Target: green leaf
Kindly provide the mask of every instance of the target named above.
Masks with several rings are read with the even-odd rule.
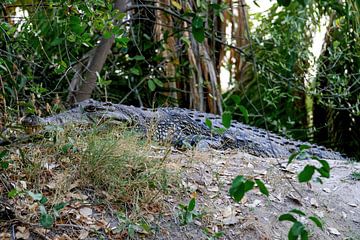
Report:
[[[43,195],[39,202],[42,204],[44,204],[49,200],[44,196]]]
[[[28,195],[35,201],[40,201],[43,197],[44,196],[40,193],[36,194],[31,191],[28,191]]]
[[[231,98],[234,102],[236,105],[240,105],[241,101],[241,100],[240,96],[236,95],[232,95]]]
[[[288,162],[288,166],[299,154],[299,152],[293,152],[290,156]]]
[[[198,16],[194,16],[196,17],[193,17],[192,22],[192,28],[194,28],[198,29],[203,28],[204,22],[202,18]]]
[[[3,170],[8,169],[9,165],[9,162],[1,161],[0,162],[1,169],[5,169]]]
[[[156,88],[156,86],[154,82],[152,81],[154,80],[149,79],[148,82],[148,86],[150,90],[150,91],[154,91]]]
[[[325,160],[318,160],[318,162],[320,162],[322,166],[322,168],[326,171],[330,172],[330,168],[331,170],[329,163]]]
[[[245,178],[242,176],[238,176],[233,180],[232,185],[229,191],[230,195],[236,202],[240,202],[243,197],[244,197],[245,191],[245,186],[244,181],[245,183]]]
[[[50,46],[56,46],[62,43],[64,39],[62,38],[58,38],[58,37],[54,39],[50,44]]]
[[[239,108],[239,109],[243,115],[244,119],[244,120],[247,124],[249,121],[249,115],[248,111],[244,106],[240,105]]]
[[[301,240],[308,240],[309,239],[308,235],[308,231],[305,229],[303,229],[301,233]]]
[[[54,210],[58,211],[64,208],[68,205],[68,202],[60,202],[62,203],[55,204],[53,208],[54,208]]]
[[[138,76],[141,75],[141,71],[139,67],[137,66],[130,68],[130,72],[133,74]]]
[[[286,221],[295,222],[293,223],[297,222],[296,218],[292,215],[288,213],[280,215],[279,220],[280,221]]]
[[[46,228],[50,228],[52,227],[54,223],[54,219],[52,215],[48,214],[41,214],[40,219],[40,223],[42,227]]]
[[[129,60],[133,60],[140,61],[145,60],[145,57],[142,55],[137,55],[133,57],[129,57]]]
[[[264,183],[259,179],[255,179],[255,181],[257,185],[258,186],[261,193],[267,196],[269,196],[269,192]]]
[[[326,178],[330,178],[330,172],[326,169],[323,167],[315,169],[318,171],[321,176],[322,177]]]
[[[225,111],[222,115],[222,122],[223,126],[227,129],[230,128],[231,124],[232,116],[231,112],[227,111]]]
[[[84,31],[85,27],[81,22],[81,19],[77,16],[70,16],[70,25],[69,23],[70,28],[73,32],[77,34],[81,34]]]
[[[315,216],[310,216],[309,219],[314,222],[316,226],[322,230],[323,230],[323,224],[319,218]]]
[[[299,147],[301,151],[306,150],[311,148],[312,147],[306,144],[301,144],[303,145],[299,145],[301,146]]]
[[[205,32],[204,28],[192,28],[192,33],[194,37],[194,38],[197,42],[202,43],[205,39]]]
[[[15,188],[12,189],[12,190],[8,192],[7,196],[10,198],[15,198],[20,192]]]
[[[315,171],[315,167],[311,165],[306,165],[303,170],[303,171],[298,174],[298,178],[299,182],[306,182],[310,181]]]
[[[188,206],[188,211],[190,211],[190,212],[194,210],[196,202],[196,199],[194,198],[192,198],[189,203]]]
[[[212,129],[212,123],[210,119],[206,118],[205,121],[205,125],[210,129]]]
[[[281,6],[285,6],[286,7],[290,5],[291,1],[292,0],[277,0],[278,4]]]
[[[298,221],[294,223],[290,229],[288,235],[288,239],[290,240],[294,240],[298,239],[299,236],[305,233],[302,232],[306,229],[305,228],[304,226],[300,221],[299,223]]]
[[[0,152],[0,160],[1,160],[6,156],[8,155],[8,151],[6,150],[4,150]]]
[[[163,87],[163,82],[162,82],[158,79],[156,78],[151,79],[155,82],[154,83],[160,87]]]
[[[306,216],[306,214],[300,210],[298,209],[293,209],[288,212],[291,212],[297,214],[301,216]]]
[[[246,180],[244,184],[244,189],[245,193],[253,189],[255,184],[255,182],[251,180]]]
[[[103,33],[103,37],[106,39],[110,39],[113,35],[111,31],[104,31]]]

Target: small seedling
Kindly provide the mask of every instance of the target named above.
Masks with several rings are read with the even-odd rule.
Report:
[[[316,156],[311,155],[306,151],[311,147],[307,145],[300,145],[300,150],[295,152],[290,156],[288,162],[288,166],[294,159],[308,160],[310,159],[318,161],[321,165],[321,167],[316,167],[313,165],[307,164],[302,171],[298,174],[298,178],[299,182],[309,182],[312,178],[316,170],[320,175],[321,176],[316,178],[316,180],[321,183],[322,183],[322,179],[320,177],[326,178],[330,178],[330,166],[328,162],[324,160],[323,160]]]
[[[288,239],[291,240],[296,240],[300,238],[302,240],[307,240],[308,238],[309,232],[305,225],[303,223],[296,219],[293,214],[296,214],[303,217],[307,217],[305,213],[297,209],[294,209],[285,214],[283,214],[279,217],[279,221],[289,221],[293,223],[293,224],[288,233]],[[323,224],[319,218],[315,216],[309,216],[308,219],[312,221],[316,226],[322,230],[323,230]]]
[[[243,197],[245,196],[245,193],[253,189],[254,189],[255,184],[257,185],[261,193],[265,195],[265,196],[269,196],[269,193],[264,183],[259,179],[255,179],[255,181],[250,179],[247,179],[243,176],[238,176],[233,180],[232,185],[229,191],[230,195],[236,202],[240,202]]]
[[[187,205],[179,204],[179,207],[181,211],[179,215],[181,223],[181,225],[186,225],[190,223],[196,218],[200,217],[200,214],[196,211],[195,210],[196,203],[196,199],[194,196],[189,202]]]

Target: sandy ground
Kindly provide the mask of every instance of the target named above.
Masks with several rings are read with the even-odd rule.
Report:
[[[153,239],[208,239],[217,232],[222,232],[223,236],[218,239],[287,239],[287,234],[291,226],[288,222],[278,222],[278,216],[295,208],[305,212],[308,216],[315,215],[324,221],[324,230],[322,231],[304,217],[298,219],[307,224],[312,239],[360,239],[360,181],[352,179],[351,173],[360,170],[360,164],[341,161],[328,160],[331,166],[331,177],[322,184],[315,182],[300,184],[297,180],[296,173],[300,172],[308,161],[296,161],[287,166],[287,159],[260,158],[240,152],[220,152],[214,151],[203,153],[192,151],[184,153],[172,154],[169,166],[173,171],[180,173],[181,178],[182,194],[167,197],[166,204],[169,211],[167,217],[159,221],[160,230]],[[257,190],[249,192],[240,203],[235,203],[229,196],[228,192],[233,179],[239,174],[251,178],[259,178],[263,180],[270,192],[270,197],[266,197]],[[205,215],[184,226],[179,226],[179,210],[176,203],[186,204],[189,200],[191,192],[196,192],[196,210]],[[207,234],[203,230],[207,228]]]

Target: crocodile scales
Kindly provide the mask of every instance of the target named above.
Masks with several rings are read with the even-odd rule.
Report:
[[[206,119],[211,120],[213,128],[223,128],[221,116],[213,114],[178,108],[164,108],[150,109],[98,101],[90,99],[80,103],[74,108],[60,114],[44,118],[34,117],[26,117],[24,123],[28,125],[44,125],[48,124],[57,125],[63,125],[69,123],[88,123],[109,120],[109,119],[126,123],[134,127],[139,131],[145,134],[151,134],[157,141],[169,141],[175,145],[189,144],[193,145],[197,144],[217,149],[239,149],[257,156],[268,157],[289,157],[291,153],[298,150],[300,146],[305,144],[310,146],[309,154],[328,159],[347,159],[343,155],[339,153],[318,145],[288,139],[262,129],[250,126],[233,120],[230,127],[226,131],[221,134],[213,131],[205,124]]]

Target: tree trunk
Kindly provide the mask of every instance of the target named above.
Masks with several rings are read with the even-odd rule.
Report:
[[[103,37],[101,38],[100,42],[96,48],[94,55],[89,58],[90,62],[86,70],[82,81],[77,84],[72,83],[68,99],[68,104],[73,104],[90,98],[92,93],[96,87],[97,75],[101,71],[109,53],[114,42],[114,36],[110,37],[112,38],[107,39]],[[116,0],[114,5],[115,9],[117,9],[123,13],[126,9],[128,1],[120,0]],[[72,81],[76,81],[75,77]]]

